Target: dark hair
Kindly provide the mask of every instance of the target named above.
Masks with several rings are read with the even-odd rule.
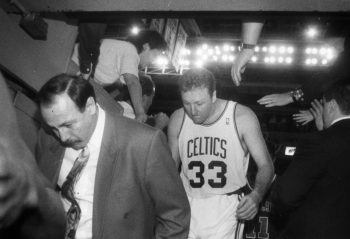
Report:
[[[325,100],[328,102],[333,99],[336,101],[339,106],[340,109],[343,114],[350,114],[350,78],[345,78],[347,79],[342,79],[338,81],[333,84],[325,91],[323,95]]]
[[[145,95],[150,96],[155,93],[155,84],[153,81],[151,76],[141,73],[139,73],[139,79],[142,91],[142,95]],[[126,101],[131,100],[130,96],[129,91],[126,85],[123,85],[120,96],[118,96],[116,97],[117,101]]]
[[[155,49],[164,50],[164,52],[167,48],[167,44],[162,36],[159,32],[152,30],[141,30],[138,34],[129,36],[126,40],[133,44],[136,48],[138,53],[140,54],[141,53],[143,49],[143,44],[148,43],[150,47],[150,49]]]
[[[200,69],[191,69],[187,71],[179,78],[178,83],[179,91],[184,92],[197,88],[203,87],[207,89],[208,89],[210,95],[212,96],[214,91],[216,90],[216,80],[213,74],[209,71],[203,68],[198,68]]]
[[[88,98],[91,97],[96,101],[95,93],[93,88],[89,81],[83,79],[82,77],[65,74],[61,74],[52,78],[47,82],[43,85],[38,94],[38,97],[40,105],[48,105],[53,103],[55,96],[66,93],[72,100],[76,105],[82,113],[85,109]]]

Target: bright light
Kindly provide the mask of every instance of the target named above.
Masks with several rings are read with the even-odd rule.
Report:
[[[254,50],[256,51],[254,52],[259,52],[260,50],[260,49],[257,45]]]
[[[286,50],[285,46],[280,46],[279,49],[279,53],[283,54],[287,51]]]
[[[252,62],[257,62],[258,58],[255,56],[254,55],[251,59]]]
[[[324,58],[321,62],[322,65],[324,65],[328,64],[328,61],[325,59]]]
[[[316,58],[312,58],[311,61],[312,64],[315,65],[319,62],[318,61]]]
[[[326,50],[323,46],[321,49],[320,47],[319,54],[322,55],[326,54]]]
[[[214,61],[218,61],[218,57],[214,55],[213,58]]]
[[[222,61],[227,62],[228,58],[228,56],[227,55],[223,55],[222,57]]]
[[[167,58],[165,57],[160,56],[160,57],[157,58],[156,61],[155,61],[158,66],[166,66],[168,63],[169,62]]]
[[[276,62],[276,58],[274,57],[270,57],[270,63],[274,64]]]
[[[314,27],[309,27],[306,31],[306,35],[307,37],[313,39],[311,38],[315,38],[318,34],[318,30]]]
[[[197,60],[195,63],[195,66],[199,68],[203,67],[203,62],[201,60]]]
[[[231,46],[230,49],[231,51],[235,51],[235,47],[233,46]]]
[[[130,31],[133,35],[137,35],[140,31],[140,28],[136,26],[133,26],[130,30]]]
[[[265,57],[264,60],[265,63],[269,63],[270,61],[269,57]]]
[[[330,47],[327,51],[327,55],[326,56],[328,60],[330,60],[334,58],[335,56],[334,50],[331,48]]]
[[[210,48],[209,50],[208,48],[208,53],[209,55],[213,55],[214,52],[212,48]]]
[[[197,55],[201,55],[203,52],[203,50],[199,48],[200,49],[197,49],[196,53]]]
[[[310,60],[309,58],[305,60],[305,64],[308,65],[312,64],[311,63],[311,58]]]
[[[201,57],[203,61],[206,61],[208,58],[209,57],[205,54],[204,53]]]
[[[294,48],[290,46],[287,48],[287,52],[290,54],[292,54],[294,52]]]
[[[317,54],[318,53],[318,49],[317,48],[313,48],[312,50],[312,54]]]
[[[278,57],[278,61],[279,63],[283,63],[284,59],[283,57]]]
[[[223,50],[226,52],[230,50],[230,49],[229,45],[225,44],[224,43]]]
[[[229,61],[232,62],[234,61],[235,57],[233,55],[229,55]]]
[[[263,52],[267,52],[267,47],[264,46],[262,49]]]
[[[203,44],[202,47],[202,49],[206,50],[208,47],[208,45],[207,44]]]
[[[307,54],[311,54],[312,50],[312,49],[308,47],[307,49],[306,47],[305,53]]]
[[[287,64],[291,64],[293,60],[291,57],[287,57],[285,60],[285,61]]]
[[[276,51],[276,47],[274,46],[270,46],[269,49],[270,53],[275,53]]]
[[[189,50],[185,48],[183,48],[180,53],[182,55],[187,55],[187,54]]]

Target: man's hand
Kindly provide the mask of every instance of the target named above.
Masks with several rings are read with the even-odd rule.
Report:
[[[323,115],[323,107],[321,101],[320,101],[316,99],[311,102],[311,106],[310,111],[313,116],[314,117],[316,126],[319,131],[323,130],[324,127],[322,115]]]
[[[162,130],[163,129],[167,126],[169,122],[169,118],[165,113],[161,112],[159,113],[154,116],[155,120],[155,127]]]
[[[239,86],[241,81],[242,81],[241,74],[243,74],[245,70],[246,65],[253,55],[254,53],[254,49],[244,49],[240,51],[231,69],[231,76],[233,81],[236,86]]]
[[[305,125],[313,120],[314,118],[310,110],[300,110],[299,113],[295,114],[293,114],[293,118],[296,122],[302,124],[300,125]]]
[[[239,203],[237,207],[237,210],[236,215],[239,220],[250,220],[254,218],[258,211],[261,198],[260,197],[255,191],[252,191],[251,193],[243,197]]]
[[[136,115],[135,120],[141,123],[147,122],[146,121],[148,117],[144,112],[143,113],[137,114]]]
[[[284,93],[274,94],[267,95],[259,99],[257,102],[262,105],[265,105],[265,107],[284,106],[293,102],[293,99],[289,92]]]
[[[29,175],[24,165],[20,165],[21,161],[11,158],[11,154],[7,148],[2,144],[0,144],[0,228],[3,228],[12,224],[18,217],[24,208],[29,207],[33,207],[37,205],[38,201],[38,193],[36,189],[35,184],[33,179],[34,175]]]

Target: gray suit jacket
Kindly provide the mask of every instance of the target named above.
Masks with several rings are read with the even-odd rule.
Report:
[[[190,219],[190,211],[188,201],[183,186],[168,148],[164,134],[160,131],[120,116],[112,117],[106,113],[106,121],[97,168],[95,183],[93,209],[93,238],[104,239],[120,238],[131,239],[164,238],[187,238]],[[56,185],[64,153],[64,149],[55,138],[47,134],[42,130],[39,137],[38,152],[38,161],[40,168],[53,185]]]

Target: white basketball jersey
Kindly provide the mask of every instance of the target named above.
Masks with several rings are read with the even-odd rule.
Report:
[[[225,109],[219,118],[214,123],[206,125],[202,124],[196,124],[185,114],[179,136],[179,151],[182,163],[181,177],[188,196],[199,198],[206,198],[215,195],[226,194],[234,191],[246,185],[246,173],[248,166],[249,158],[249,154],[244,151],[241,144],[237,130],[234,113],[237,102],[227,101]]]

